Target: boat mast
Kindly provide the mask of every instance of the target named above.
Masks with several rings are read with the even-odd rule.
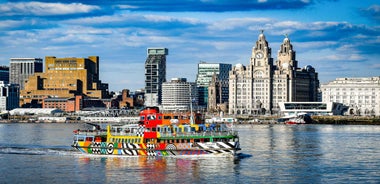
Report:
[[[193,125],[194,123],[193,113],[192,108],[192,96],[191,83],[189,83],[189,96],[190,100],[189,98],[190,102],[190,124]]]

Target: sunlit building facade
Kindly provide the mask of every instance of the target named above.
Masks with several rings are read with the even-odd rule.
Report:
[[[380,116],[380,77],[363,77],[361,78],[338,78],[335,80],[321,85],[322,97],[322,102],[336,102],[341,103],[348,106],[347,115],[373,116]]]
[[[302,68],[298,68],[298,63],[295,52],[289,38],[287,36],[283,41],[277,54],[277,61],[273,61],[271,49],[263,33],[261,33],[253,48],[249,64],[247,67],[241,64],[235,65],[229,75],[229,114],[245,114],[249,115],[264,114],[275,114],[280,113],[279,102],[309,102],[317,101],[319,82],[318,75],[313,67],[309,65]]]
[[[187,82],[186,78],[172,78],[170,82],[164,82],[162,86],[162,106],[163,110],[174,111],[189,111],[191,106],[189,105],[196,105],[195,103],[198,99],[198,97],[195,83],[193,82]]]
[[[71,98],[77,95],[81,95],[94,98],[108,98],[108,84],[102,83],[99,77],[99,56],[91,56],[87,58],[58,58],[51,56],[47,56],[45,59],[45,73],[36,73],[28,78],[28,79],[25,83],[25,89],[21,91],[20,104],[27,107],[34,104],[38,106],[35,107],[41,106],[43,98]]]

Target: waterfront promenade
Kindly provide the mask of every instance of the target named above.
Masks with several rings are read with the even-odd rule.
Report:
[[[313,122],[312,124],[327,124],[348,125],[380,125],[380,117],[373,117],[351,116],[312,116]],[[16,118],[2,119],[1,118],[0,123],[86,123],[92,121],[78,120],[75,118],[69,117],[64,121],[48,121],[50,120],[43,121],[39,121],[32,117],[26,116],[20,116]],[[236,124],[284,124],[284,122],[278,122],[278,116],[257,116],[252,118],[237,118]],[[122,121],[118,123],[130,123],[129,121],[127,122]],[[105,121],[101,123],[110,123]],[[97,123],[96,121],[91,123]]]

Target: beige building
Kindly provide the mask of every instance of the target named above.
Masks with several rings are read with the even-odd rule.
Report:
[[[380,116],[380,77],[364,77],[362,78],[339,78],[326,84],[321,85],[322,97],[322,102],[336,102],[341,103],[348,107],[348,112],[346,113],[350,115],[373,116],[373,115]]]
[[[36,73],[28,78],[28,79],[25,83],[25,89],[20,91],[20,105],[28,106],[32,106],[41,104],[43,99],[51,97],[68,98],[73,97],[76,95],[80,95],[97,98],[106,98],[108,95],[108,84],[102,83],[99,79],[99,56],[91,56],[87,58],[59,58],[48,56],[45,59],[45,73]]]
[[[238,64],[230,71],[229,82],[229,114],[262,114],[277,113],[280,111],[278,103],[283,102],[310,101],[317,101],[317,91],[319,84],[318,75],[313,67],[309,66],[302,68],[298,68],[298,63],[295,52],[289,38],[287,36],[283,41],[277,54],[277,59],[274,65],[271,55],[271,49],[263,33],[261,33],[258,38],[254,47],[253,47],[249,65],[246,68],[243,64]]]

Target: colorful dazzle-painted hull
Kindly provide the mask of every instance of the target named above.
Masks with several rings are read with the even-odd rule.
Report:
[[[99,125],[88,123],[94,127],[92,129],[78,130],[74,131],[74,141],[72,146],[82,152],[87,154],[104,155],[141,156],[169,156],[192,155],[230,155],[235,156],[237,151],[240,149],[238,132],[233,130],[233,123],[202,124],[199,120],[194,123],[170,119],[172,116],[160,113],[157,108],[148,108],[140,112],[140,121],[134,124],[112,125],[107,125],[106,130]],[[184,119],[184,115],[183,117],[179,119]]]
[[[167,144],[163,143],[159,144],[151,144],[123,143],[118,143],[96,142],[79,142],[75,145],[72,146],[85,154],[104,155],[109,155],[132,156],[184,156],[188,155],[205,156],[234,156],[239,148],[238,143],[234,142],[225,142],[203,143],[179,143]]]

